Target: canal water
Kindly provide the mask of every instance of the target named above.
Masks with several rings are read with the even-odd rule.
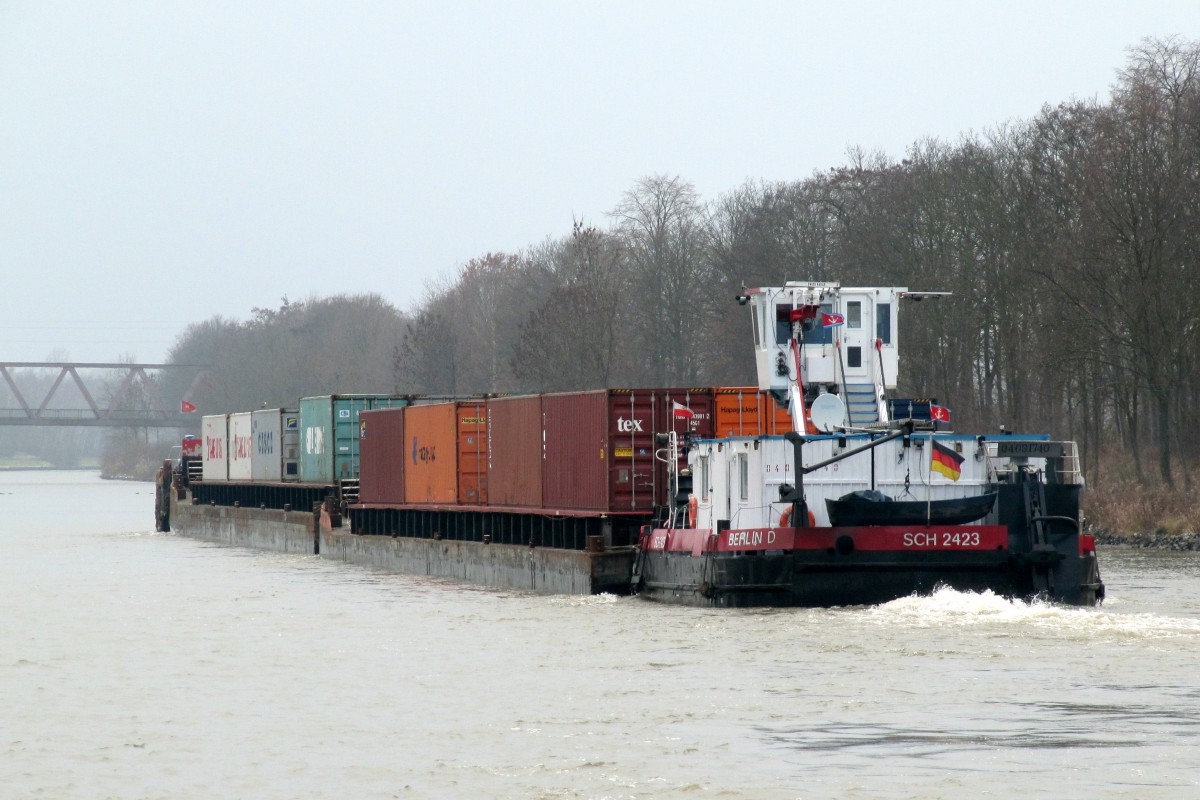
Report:
[[[102,481],[89,472],[6,472],[0,483],[0,796],[19,798],[979,798],[1200,798],[1200,555],[1106,549],[1100,555],[1110,598],[1100,610],[1062,608],[949,592],[876,606],[828,610],[714,611],[659,606],[636,598],[536,596],[382,573],[338,563],[224,547],[153,532],[153,485]]]

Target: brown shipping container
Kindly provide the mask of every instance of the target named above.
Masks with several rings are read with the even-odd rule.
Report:
[[[781,407],[765,392],[755,387],[721,387],[714,390],[715,400],[715,422],[712,435],[719,438],[734,436],[783,435],[792,429],[791,417],[787,410]]]
[[[515,507],[538,508],[542,506],[543,444],[542,415],[542,398],[536,395],[488,399],[487,404],[487,442],[488,504],[495,507]]]
[[[669,389],[612,390],[548,395],[543,397],[545,456],[543,468],[543,498],[545,507],[576,510],[648,512],[668,501],[667,465],[655,458],[655,434],[673,431],[681,437],[710,438],[713,430],[713,394],[711,389]],[[675,403],[691,416],[678,416],[673,412]],[[687,465],[685,457],[680,459],[680,466]]]
[[[487,481],[488,464],[487,441],[487,407],[485,401],[458,402],[457,413],[457,426],[458,448],[457,455],[458,477],[458,503],[465,505],[481,505],[487,503],[488,494]]]
[[[411,504],[456,504],[458,489],[457,454],[457,403],[441,403],[430,405],[406,406],[404,423],[408,458],[404,470],[406,503]]]
[[[378,410],[363,410],[359,414],[360,503],[401,504],[405,501],[404,469],[406,452],[403,408],[390,408]]]
[[[595,391],[543,395],[542,400],[545,453],[543,464],[543,505],[548,509],[567,509],[608,510],[610,503],[610,491],[608,469],[610,461],[608,427],[609,396],[607,391]]]

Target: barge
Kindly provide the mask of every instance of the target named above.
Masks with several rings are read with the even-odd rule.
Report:
[[[1084,486],[1076,445],[1044,434],[964,433],[951,428],[949,411],[934,400],[896,397],[899,305],[936,296],[896,287],[844,288],[834,282],[794,282],[745,291],[739,299],[751,312],[758,386],[594,390],[540,395],[467,397],[332,395],[300,399],[298,407],[202,417],[202,438],[185,441],[180,462],[163,465],[156,507],[158,528],[229,544],[304,553],[383,569],[498,587],[557,593],[635,593],[653,601],[715,607],[852,605],[878,603],[944,586],[1079,605],[1098,604],[1104,595],[1093,539],[1081,530],[1078,497]]]

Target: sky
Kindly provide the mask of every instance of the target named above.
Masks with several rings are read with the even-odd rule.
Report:
[[[0,361],[162,361],[187,325],[217,316],[244,321],[254,308],[342,293],[377,292],[404,312],[416,309],[430,286],[487,252],[516,252],[570,232],[574,218],[605,228],[623,193],[646,175],[679,175],[711,201],[749,181],[793,181],[845,163],[849,147],[900,157],[922,137],[947,139],[1035,116],[1044,104],[1106,98],[1129,48],[1148,36],[1200,40],[1200,8],[1193,2],[786,2],[663,1],[548,2],[74,2],[0,0]]]

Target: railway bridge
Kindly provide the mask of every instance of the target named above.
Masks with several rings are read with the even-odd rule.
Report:
[[[110,362],[0,362],[0,426],[64,426],[87,427],[193,428],[200,424],[190,397],[208,371],[207,365],[181,364],[145,364]],[[178,373],[183,380],[171,381],[171,385],[187,385],[182,394],[168,390],[163,379],[169,373]],[[74,386],[76,391],[62,391],[65,384]],[[45,384],[52,374],[52,383]]]

